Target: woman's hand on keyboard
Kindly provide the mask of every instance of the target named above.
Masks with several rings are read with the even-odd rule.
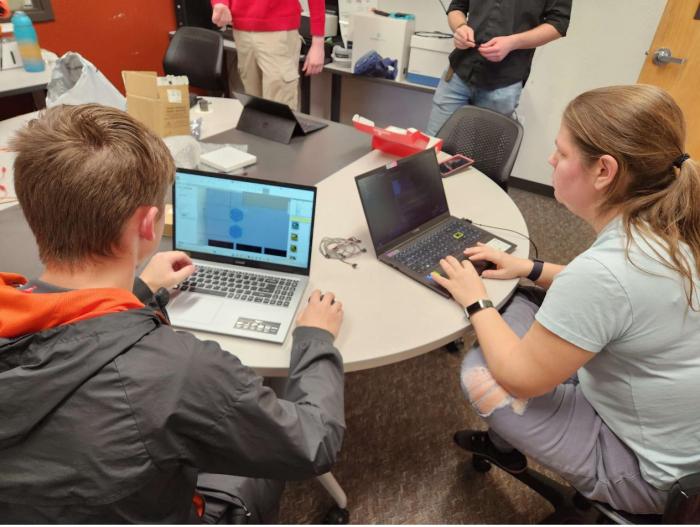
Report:
[[[334,294],[330,292],[326,292],[322,295],[319,290],[314,290],[310,296],[308,304],[302,311],[297,319],[297,325],[323,329],[329,332],[335,337],[337,337],[342,323],[343,315],[342,303],[336,300]]]
[[[476,270],[469,260],[466,259],[461,262],[451,255],[439,261],[445,275],[434,273],[433,278],[436,283],[446,289],[452,296],[456,302],[465,307],[480,299],[488,298],[485,287]]]
[[[494,249],[485,244],[479,242],[476,246],[465,249],[464,253],[470,261],[486,261],[494,263],[497,269],[486,270],[481,274],[482,278],[500,279],[502,280],[523,277],[527,276],[532,269],[532,261],[527,259],[518,258],[508,253]]]
[[[155,292],[162,287],[171,288],[184,280],[194,272],[195,267],[190,258],[187,254],[181,251],[168,251],[155,253],[140,275],[141,280],[147,285],[152,292]]]

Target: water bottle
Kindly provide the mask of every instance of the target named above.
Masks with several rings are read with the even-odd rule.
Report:
[[[22,59],[25,70],[29,72],[39,72],[45,69],[44,61],[42,59],[41,52],[36,33],[31,20],[23,11],[16,11],[12,17],[11,21],[13,25],[15,38],[18,44],[20,55]]]

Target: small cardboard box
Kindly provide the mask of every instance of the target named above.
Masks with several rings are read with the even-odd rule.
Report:
[[[127,113],[145,124],[161,137],[190,134],[189,115],[189,92],[187,76],[175,76],[158,77],[156,72],[138,71],[123,71],[122,76],[126,90],[127,108]]]

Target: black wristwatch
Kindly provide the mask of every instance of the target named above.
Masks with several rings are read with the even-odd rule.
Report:
[[[543,269],[544,262],[539,259],[533,259],[533,267],[531,271],[526,278],[534,282],[539,279],[542,273]]]
[[[465,307],[464,310],[465,314],[468,319],[476,313],[484,309],[494,307],[493,302],[489,299],[480,299]]]

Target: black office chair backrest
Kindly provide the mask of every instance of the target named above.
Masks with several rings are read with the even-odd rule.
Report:
[[[223,37],[220,32],[198,27],[184,26],[177,29],[166,52],[163,63],[165,73],[171,75],[186,75],[189,80],[189,85],[221,93],[226,91],[222,78],[223,64]]]
[[[700,473],[695,473],[680,479],[671,488],[663,515],[644,515],[632,514],[615,510],[605,503],[597,502],[591,502],[597,511],[613,523],[621,525],[630,524],[671,524],[676,525],[681,524],[696,525],[700,524]]]
[[[663,519],[665,524],[700,524],[700,473],[695,473],[680,479],[679,481],[675,483],[670,492]]]
[[[450,154],[462,154],[475,160],[474,166],[506,190],[509,178],[519,150],[523,135],[522,125],[517,121],[494,111],[470,105],[460,108],[450,117],[437,134],[444,142],[442,150]]]

